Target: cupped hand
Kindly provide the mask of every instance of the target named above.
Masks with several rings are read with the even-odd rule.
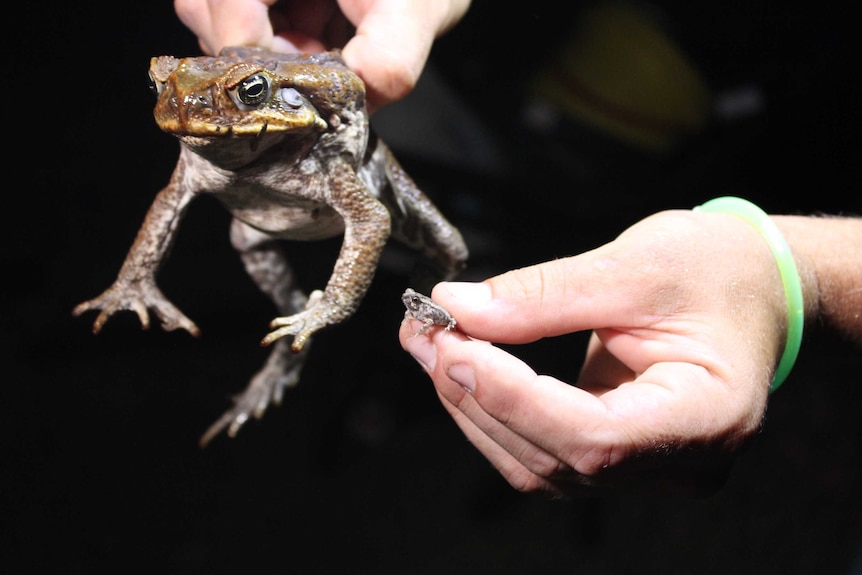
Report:
[[[773,371],[784,344],[786,311],[781,281],[769,247],[751,226],[734,216],[668,210],[645,219],[610,243],[584,254],[515,270],[479,283],[441,283],[431,295],[457,319],[458,331],[435,330],[430,336],[411,337],[419,322],[405,322],[400,331],[401,345],[417,359],[430,376],[444,406],[469,439],[516,489],[527,491],[545,490],[558,494],[616,487],[694,493],[710,492],[723,482],[734,455],[759,431]],[[520,344],[584,330],[593,330],[580,374],[574,385],[538,371],[492,343]]]

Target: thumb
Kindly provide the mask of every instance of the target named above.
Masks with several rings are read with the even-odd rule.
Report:
[[[628,281],[620,281],[620,268],[625,266],[622,260],[610,256],[600,248],[581,255],[560,259],[510,271],[479,283],[459,282],[443,282],[434,287],[433,298],[455,317],[460,329],[472,337],[502,343],[527,343],[545,337],[552,337],[583,330],[625,325],[636,315],[630,294],[633,278]]]

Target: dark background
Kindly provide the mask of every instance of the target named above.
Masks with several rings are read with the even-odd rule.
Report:
[[[163,290],[204,332],[200,339],[155,328],[143,333],[132,313],[116,316],[97,338],[89,332],[94,315],[73,319],[70,309],[110,285],[155,194],[165,183],[177,156],[177,143],[155,127],[145,71],[151,55],[198,55],[195,39],[175,18],[170,2],[26,3],[7,19],[6,128],[5,241],[1,243],[3,308],[0,341],[5,366],[0,418],[0,571],[90,573],[136,568],[169,573],[524,573],[862,573],[862,390],[859,349],[809,325],[797,366],[787,383],[772,397],[763,433],[739,459],[725,488],[704,500],[627,495],[560,501],[514,492],[470,445],[442,409],[427,378],[398,345],[396,333],[403,310],[398,297],[407,284],[403,252],[391,248],[361,309],[350,321],[317,336],[300,384],[260,421],[250,422],[233,441],[221,435],[202,451],[196,440],[260,366],[267,352],[256,346],[274,312],[244,273],[228,242],[228,215],[212,198],[198,200],[183,223],[174,252],[159,277]],[[427,73],[413,95],[374,118],[406,168],[463,230],[472,250],[468,279],[583,251],[608,241],[639,218],[664,208],[689,208],[719,194],[744,195],[773,213],[859,213],[858,18],[809,4],[794,8],[767,2],[646,3],[676,45],[696,64],[717,102],[731,93],[753,95],[753,104],[734,117],[718,116],[665,153],[655,155],[572,118],[539,127],[530,121],[531,80],[558,55],[585,3],[532,2],[509,14],[498,3],[478,0],[462,24],[436,44]],[[578,373],[584,333],[515,349],[539,371],[573,381]],[[286,245],[307,289],[321,287],[329,275],[339,241]]]

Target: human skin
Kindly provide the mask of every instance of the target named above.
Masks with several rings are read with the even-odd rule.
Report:
[[[174,5],[178,17],[197,36],[202,50],[208,54],[215,54],[225,46],[257,46],[283,52],[307,51],[314,52],[339,48],[347,65],[362,78],[366,85],[369,110],[373,112],[385,105],[402,98],[413,89],[425,65],[434,40],[461,19],[469,7],[469,0],[427,0],[406,2],[402,0],[224,0],[175,0]]]
[[[440,283],[431,296],[457,319],[458,331],[434,330],[412,339],[419,322],[405,321],[399,333],[401,344],[430,375],[441,402],[463,432],[516,490],[542,490],[561,495],[612,488],[695,494],[712,491],[723,482],[733,458],[760,429],[772,376],[786,341],[787,309],[776,262],[765,241],[751,225],[732,215],[667,210],[642,220],[608,244],[586,253],[511,271],[478,283]],[[846,248],[862,242],[862,219],[772,216],[793,252],[802,283],[806,323],[822,323],[862,345],[862,251]],[[581,373],[574,385],[537,373],[522,361],[488,342],[519,344],[575,332],[592,330]]]

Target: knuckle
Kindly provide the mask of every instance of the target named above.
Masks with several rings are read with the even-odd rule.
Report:
[[[614,449],[609,445],[597,445],[584,453],[572,458],[568,463],[571,468],[578,474],[588,478],[593,478],[609,468],[615,463],[613,455]]]
[[[523,469],[513,470],[504,476],[511,487],[520,492],[525,493],[539,491],[547,488],[545,480],[526,469],[522,468]]]

